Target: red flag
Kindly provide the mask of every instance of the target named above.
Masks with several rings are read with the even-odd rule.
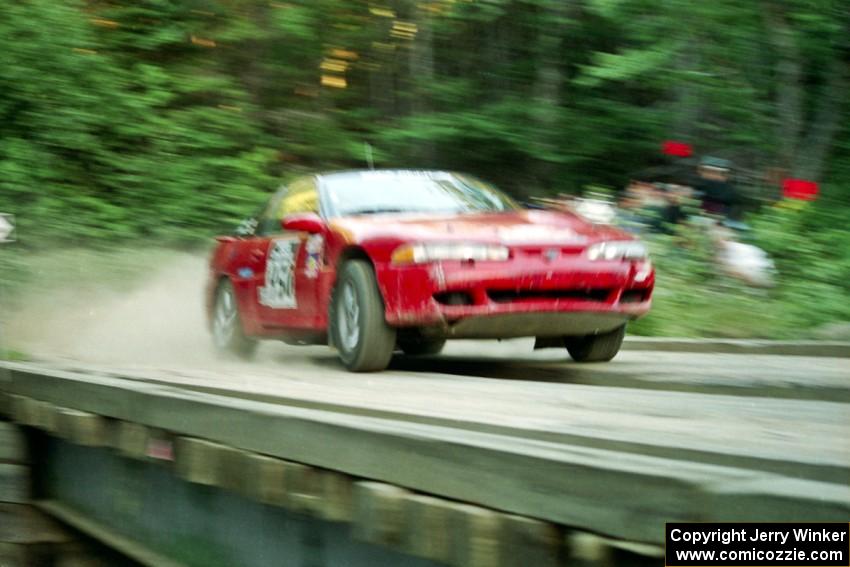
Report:
[[[691,145],[684,142],[672,140],[663,141],[662,147],[662,151],[664,154],[676,157],[689,157],[694,153]]]
[[[819,192],[818,183],[808,180],[788,178],[783,180],[782,185],[782,194],[784,198],[811,201],[816,199]]]

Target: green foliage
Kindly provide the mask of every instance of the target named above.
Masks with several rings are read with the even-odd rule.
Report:
[[[838,206],[829,199],[816,204],[787,205],[771,207],[754,221],[755,241],[774,258],[781,278],[776,294],[784,305],[784,315],[796,328],[806,328],[834,320],[850,320],[850,230],[850,211],[845,207]]]
[[[103,14],[81,2],[34,0],[0,7],[0,37],[5,55],[0,80],[0,190],[0,209],[18,214],[21,238],[27,246],[43,241],[81,242],[154,236],[176,241],[198,238],[237,220],[273,184],[266,171],[273,152],[258,144],[262,131],[250,117],[253,108],[232,80],[218,73],[215,64],[200,74],[191,62],[204,60],[187,40],[191,29],[184,16],[192,11],[171,2],[141,2],[123,9],[112,7]],[[172,63],[173,48],[183,56]]]
[[[705,232],[696,227],[682,227],[676,236],[656,236],[651,241],[658,275],[653,309],[649,316],[630,326],[630,331],[639,334],[677,336],[703,336],[800,339],[809,337],[812,328],[830,321],[850,321],[850,232],[846,229],[850,220],[847,209],[827,200],[816,204],[784,204],[771,207],[752,217],[752,243],[767,251],[777,265],[776,287],[769,289],[754,289],[718,272],[710,239]]]
[[[804,90],[799,105],[802,141],[806,117],[818,115],[819,103],[829,99],[828,72],[846,58],[845,28],[849,17],[829,3],[695,3],[676,0],[659,4],[641,0],[595,0],[584,5],[546,0],[391,2],[384,6],[363,0],[297,0],[293,2],[201,0],[30,0],[2,4],[0,15],[0,209],[18,214],[26,246],[50,241],[93,242],[149,237],[180,242],[210,235],[253,209],[264,193],[294,171],[365,165],[364,143],[371,143],[377,165],[450,168],[472,171],[522,195],[574,192],[594,183],[620,188],[631,175],[659,161],[659,141],[674,136],[697,142],[699,151],[726,153],[748,168],[786,160],[788,148],[777,142],[776,127],[786,121],[779,94],[787,90],[776,64],[795,56]],[[847,168],[831,168],[846,180]],[[846,146],[847,132],[836,139]]]
[[[587,186],[621,187],[637,172],[666,163],[658,151],[662,140],[672,138],[693,142],[698,153],[730,157],[749,178],[762,202],[777,188],[766,185],[766,170],[825,179],[827,204],[796,211],[770,207],[754,221],[753,239],[776,258],[781,283],[770,292],[752,292],[715,274],[699,242],[682,235],[655,243],[661,268],[656,313],[636,328],[674,333],[785,334],[835,318],[850,319],[847,309],[848,247],[847,211],[850,206],[850,124],[847,107],[850,14],[838,0],[738,1],[560,0],[408,1],[327,0],[24,0],[0,3],[0,210],[17,214],[21,250],[63,245],[109,246],[142,240],[172,243],[191,243],[232,226],[280,182],[304,171],[365,166],[365,146],[370,144],[377,166],[435,167],[465,170],[491,180],[520,197],[578,191]],[[738,312],[752,314],[738,329],[726,329],[725,317]],[[11,266],[4,273],[18,276],[26,270]]]

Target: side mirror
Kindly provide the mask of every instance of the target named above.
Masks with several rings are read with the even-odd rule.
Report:
[[[298,213],[296,214],[286,215],[281,222],[283,230],[288,231],[305,232],[311,234],[323,233],[327,227],[324,222],[316,213]]]

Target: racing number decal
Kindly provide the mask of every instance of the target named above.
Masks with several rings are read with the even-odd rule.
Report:
[[[295,281],[295,266],[300,239],[296,238],[290,239],[275,239],[271,241],[265,276],[265,285],[259,289],[259,299],[260,303],[272,308],[289,309],[296,308]]]

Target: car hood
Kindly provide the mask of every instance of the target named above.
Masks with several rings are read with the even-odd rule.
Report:
[[[523,210],[498,213],[462,214],[451,215],[415,214],[383,214],[336,218],[332,222],[332,226],[347,235],[350,240],[361,242],[368,240],[389,238],[408,241],[456,240],[495,243],[510,245],[584,245],[595,241],[616,239],[631,240],[633,236],[607,225],[595,225],[576,215],[568,213],[538,210]]]

